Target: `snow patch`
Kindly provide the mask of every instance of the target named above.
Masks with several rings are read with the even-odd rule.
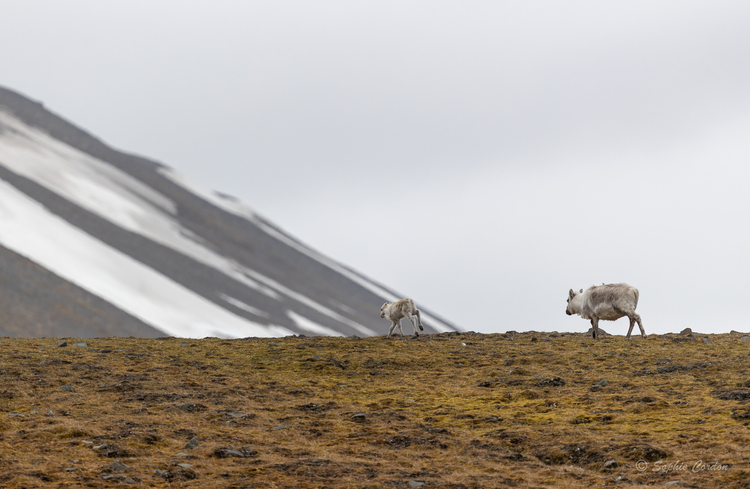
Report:
[[[98,296],[158,329],[173,336],[198,338],[217,334],[228,337],[241,337],[254,336],[269,337],[289,335],[294,332],[280,326],[259,324],[236,315],[162,275],[118,250],[107,245],[55,215],[5,181],[0,180],[0,243],[67,280]]]
[[[319,335],[336,336],[344,336],[340,333],[327,327],[321,325],[290,310],[286,313],[295,323],[299,328]]]
[[[240,309],[251,313],[257,316],[262,317],[269,318],[270,316],[268,313],[256,308],[249,305],[239,300],[225,294],[220,294],[220,298],[226,302]]]

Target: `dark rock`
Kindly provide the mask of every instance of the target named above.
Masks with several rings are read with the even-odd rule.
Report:
[[[54,346],[59,347],[66,347],[68,344],[66,340],[63,340],[59,342]]]
[[[179,409],[190,412],[195,412],[204,411],[208,408],[207,407],[203,405],[194,403],[184,403],[182,404],[176,405]]]
[[[720,393],[716,395],[719,399],[726,400],[731,400],[742,401],[750,399],[750,391],[726,391]]]
[[[684,336],[692,335],[693,333],[691,328],[686,328],[680,332],[680,335],[686,335]]]
[[[358,413],[351,416],[352,421],[362,423],[366,421],[366,414],[364,413]]]
[[[100,455],[104,457],[111,458],[126,458],[131,456],[130,452],[116,445],[110,444],[106,444],[100,446],[98,450]]]
[[[184,449],[191,449],[195,448],[200,445],[199,444],[197,437],[193,437],[184,447]]]
[[[551,379],[545,379],[541,380],[536,384],[539,386],[564,386],[565,382],[562,378],[558,377],[554,377]]]
[[[705,336],[702,340],[702,341],[707,344],[712,343],[714,342],[707,336]]]
[[[62,385],[64,386],[59,387],[59,391],[60,390],[68,392],[75,392],[75,391],[74,387],[70,384],[69,383],[67,384]]]

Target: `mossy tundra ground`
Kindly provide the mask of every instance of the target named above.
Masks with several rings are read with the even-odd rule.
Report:
[[[665,335],[627,341],[621,336],[605,336],[597,342],[582,334],[510,333],[500,334],[448,333],[410,338],[338,338],[324,337],[222,340],[104,338],[84,340],[86,345],[56,346],[56,339],[0,339],[0,487],[79,487],[314,488],[657,487],[750,487],[750,377],[747,370],[750,344],[737,334],[698,336]]]

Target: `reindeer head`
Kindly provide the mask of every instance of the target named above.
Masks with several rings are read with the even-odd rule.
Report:
[[[581,309],[581,293],[583,292],[582,288],[579,293],[570,288],[569,294],[569,298],[567,299],[567,303],[566,314],[568,315],[579,314]]]
[[[388,308],[390,305],[390,303],[386,302],[381,306],[380,315],[381,318],[385,318],[386,313]]]

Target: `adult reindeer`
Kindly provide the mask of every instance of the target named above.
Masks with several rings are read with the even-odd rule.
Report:
[[[643,338],[647,338],[640,317],[635,311],[639,297],[639,290],[627,284],[622,283],[618,284],[604,284],[600,286],[593,286],[584,291],[577,292],[571,289],[569,293],[568,303],[565,314],[571,315],[576,314],[585,319],[590,319],[593,329],[593,338],[598,340],[598,323],[600,319],[613,321],[625,316],[630,319],[630,325],[626,339],[630,339],[635,322],[637,322]]]

